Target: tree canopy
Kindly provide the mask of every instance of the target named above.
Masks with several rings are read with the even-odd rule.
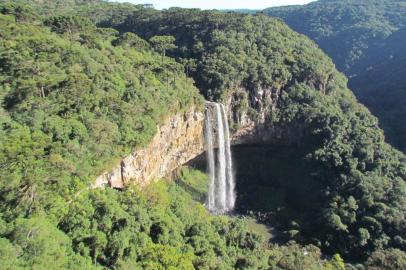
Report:
[[[406,131],[403,127],[406,106],[404,100],[404,90],[405,80],[403,75],[405,63],[404,57],[405,51],[406,2],[399,0],[353,0],[340,1],[328,0],[319,0],[306,5],[270,8],[262,11],[268,15],[281,18],[295,30],[310,37],[331,57],[339,69],[350,76],[349,85],[361,102],[367,106],[379,119],[381,127],[385,130],[385,134],[389,142],[400,150],[405,151]]]
[[[308,36],[317,42],[324,51],[333,58],[339,70],[345,72],[349,75],[356,74],[362,67],[362,63],[365,59],[367,50],[372,47],[379,46],[381,42],[394,32],[406,25],[406,19],[404,15],[406,8],[406,2],[401,0],[320,0],[301,6],[295,6],[277,7],[266,9],[263,12],[269,15],[281,18],[290,26],[295,30]]]

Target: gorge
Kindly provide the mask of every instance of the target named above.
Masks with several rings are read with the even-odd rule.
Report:
[[[56,1],[8,1],[0,0],[0,261],[6,270],[25,269],[144,269],[149,270],[262,269],[285,270],[312,269],[334,270],[373,269],[383,261],[399,268],[405,248],[405,203],[406,156],[387,143],[375,117],[357,101],[347,85],[347,78],[337,71],[332,61],[311,40],[293,31],[281,21],[261,14],[253,15],[174,8],[160,11],[148,6],[112,3],[98,0]],[[245,216],[251,213],[278,231],[278,244],[274,243],[250,227]]]

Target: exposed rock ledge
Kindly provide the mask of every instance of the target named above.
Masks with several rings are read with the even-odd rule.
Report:
[[[200,111],[194,107],[185,113],[179,113],[169,119],[159,128],[157,133],[147,147],[137,150],[127,157],[122,160],[121,163],[111,170],[100,175],[96,180],[92,187],[101,187],[108,186],[116,188],[122,188],[131,181],[141,186],[147,185],[150,181],[160,179],[169,175],[182,165],[186,163],[204,152],[205,147],[204,142],[204,125],[205,117],[204,112]],[[265,116],[275,109],[277,100],[279,95],[273,94],[274,98],[270,98],[272,90],[268,89],[261,92],[264,95],[257,99],[255,104],[251,104],[250,107],[255,107],[260,117],[254,120],[245,112],[239,111],[235,108],[230,98],[226,103],[226,110],[227,118],[233,123],[239,125],[238,130],[234,131],[231,137],[231,145],[252,144],[294,144],[300,142],[305,133],[304,123],[291,123],[288,125],[274,125],[271,123],[267,123]],[[212,102],[207,102],[205,107],[209,110],[214,108]],[[212,124],[215,134],[217,128],[214,122]],[[213,145],[216,146],[216,140]]]
[[[137,150],[130,155],[122,159],[121,163],[108,172],[104,173],[98,177],[93,185],[94,188],[109,186],[115,188],[121,188],[131,181],[143,187],[152,180],[162,178],[167,176],[177,168],[184,164],[204,151],[204,113],[193,108],[185,113],[179,113],[169,119],[159,128],[157,133],[149,144],[145,147]]]

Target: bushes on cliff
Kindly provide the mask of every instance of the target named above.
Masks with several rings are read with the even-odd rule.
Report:
[[[301,111],[297,112],[295,117],[303,119],[312,135],[316,140],[317,147],[306,156],[315,162],[315,171],[316,175],[312,178],[322,185],[322,189],[318,191],[322,205],[320,210],[321,216],[316,213],[306,233],[310,236],[318,235],[317,239],[321,240],[326,249],[334,251],[339,250],[343,256],[354,258],[364,258],[374,251],[391,247],[398,247],[403,249],[405,223],[402,217],[405,212],[405,181],[406,177],[404,163],[405,157],[385,143],[382,131],[378,129],[377,120],[364,108],[357,104],[345,95],[332,95],[328,96],[318,95],[315,91],[313,95],[304,94],[310,90],[304,88],[286,93],[293,102],[301,107]],[[314,226],[320,229],[316,233]]]

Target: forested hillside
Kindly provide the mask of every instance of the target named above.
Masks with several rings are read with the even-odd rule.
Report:
[[[245,90],[235,106],[254,113],[259,110],[256,100],[261,89],[273,89],[281,94],[276,103],[276,109],[267,112],[268,125],[284,126],[305,123],[305,128],[313,137],[308,143],[307,152],[301,157],[313,165],[313,171],[309,181],[317,183],[317,207],[309,203],[306,210],[307,220],[300,220],[301,232],[306,239],[314,239],[326,251],[333,252],[339,250],[341,255],[352,259],[365,257],[371,252],[388,244],[403,248],[403,229],[405,225],[402,220],[405,204],[404,199],[387,193],[390,185],[398,186],[400,193],[404,193],[403,155],[396,152],[383,142],[383,134],[377,127],[377,121],[368,111],[357,103],[351,93],[346,87],[344,77],[336,71],[331,61],[321,53],[315,44],[290,30],[278,20],[270,19],[263,15],[253,16],[173,9],[162,12],[151,10],[147,12],[134,12],[118,29],[125,32],[132,31],[148,39],[155,35],[174,35],[177,47],[169,53],[181,62],[186,58],[196,66],[191,73],[201,91],[208,99],[219,100],[233,94],[234,89],[241,87]],[[391,213],[384,211],[379,214],[380,203],[392,205],[396,200],[396,211]],[[393,214],[392,225],[381,223],[379,215],[387,216]],[[400,245],[383,240],[394,231],[398,231],[395,237]],[[372,186],[378,187],[374,191],[370,190]],[[371,223],[379,224],[379,229]],[[248,108],[242,106],[248,103]]]
[[[354,265],[361,263],[368,269],[402,269],[405,265],[406,158],[387,144],[375,118],[354,97],[346,87],[346,78],[336,70],[331,60],[309,39],[292,31],[282,22],[264,15],[257,16],[211,11],[172,9],[161,12],[147,6],[133,6],[130,14],[124,5],[93,1],[68,2],[46,1],[19,1],[20,4],[0,3],[0,242],[0,260],[4,269],[313,269],[344,269],[343,258]],[[286,215],[287,224],[280,226],[287,238],[279,244],[265,242],[260,236],[248,229],[245,218],[211,215],[199,200],[206,193],[207,175],[183,167],[176,181],[155,183],[143,189],[131,185],[122,190],[94,190],[89,188],[97,175],[136,148],[146,145],[157,131],[157,126],[169,116],[194,106],[203,110],[203,99],[221,101],[237,94],[232,106],[256,119],[264,111],[267,126],[289,128],[300,124],[305,131],[299,161],[311,166],[311,171],[296,171],[302,177],[291,181],[312,187],[312,193],[301,195],[316,199],[302,205],[302,216]],[[265,89],[275,93],[263,109],[258,106],[255,98]],[[90,21],[84,14],[97,10],[101,18]],[[240,124],[230,119],[235,130]],[[274,209],[264,207],[270,214]]]
[[[310,37],[332,58],[338,69],[350,76],[350,87],[356,94],[360,101],[366,105],[379,119],[389,142],[401,150],[405,151],[406,131],[401,123],[404,122],[406,110],[404,88],[406,81],[404,77],[405,36],[406,14],[406,1],[396,0],[373,0],[351,1],[320,0],[303,6],[294,6],[270,8],[263,11],[267,14],[281,18],[295,30]]]
[[[373,47],[378,46],[391,34],[406,25],[406,1],[401,0],[320,0],[301,6],[296,6],[278,7],[266,9],[262,11],[269,15],[282,18],[287,24],[295,30],[308,36],[317,42],[320,47],[330,56],[332,57],[339,70],[351,75],[359,71],[354,69],[358,65],[365,60],[367,50]]]
[[[405,140],[406,128],[404,124],[406,113],[406,80],[405,76],[406,72],[406,28],[403,28],[390,36],[386,39],[382,47],[376,50],[372,50],[368,55],[371,62],[367,71],[350,80],[350,87],[355,91],[361,102],[368,106],[371,110],[379,119],[384,129],[389,141],[403,151],[406,151],[406,144]]]
[[[106,23],[112,24],[119,23],[134,11],[143,6],[144,5],[136,5],[124,3],[118,3],[96,0],[19,0],[9,1],[7,0],[0,0],[0,3],[7,3],[11,2],[24,5],[28,3],[35,11],[39,15],[47,16],[68,15],[77,15],[101,24]]]
[[[326,92],[332,92],[337,88],[345,88],[346,79],[336,71],[332,63],[317,47],[313,42],[300,36],[278,20],[269,18],[263,15],[251,16],[213,11],[186,10],[174,8],[164,12],[150,9],[135,12],[116,28],[122,32],[132,31],[148,40],[157,35],[170,35],[174,37],[176,47],[168,53],[180,62],[184,62],[188,72],[195,80],[200,91],[210,100],[218,100],[224,97],[234,89],[240,86],[244,87],[251,95],[260,88],[273,88],[278,89],[303,83]]]

